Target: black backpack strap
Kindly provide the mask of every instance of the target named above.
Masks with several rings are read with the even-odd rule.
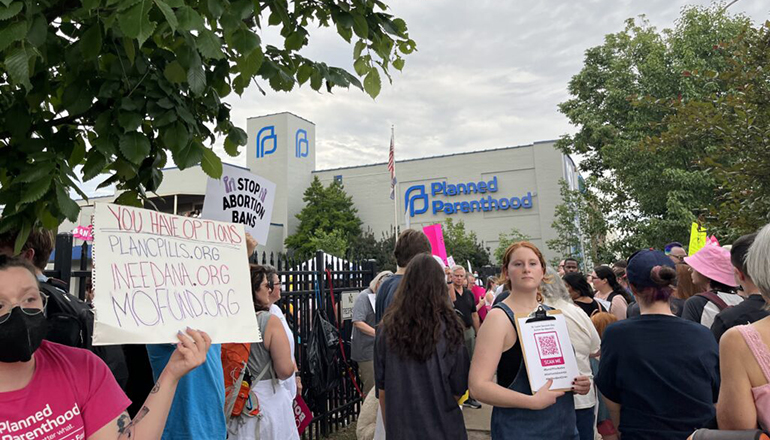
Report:
[[[497,308],[503,310],[503,311],[506,315],[514,328],[515,330],[516,328],[515,319],[513,311],[505,304],[501,302],[494,305],[492,309]]]
[[[705,298],[713,303],[718,307],[720,311],[724,310],[729,307],[727,303],[714,292],[709,291],[705,292],[698,293],[695,295]]]

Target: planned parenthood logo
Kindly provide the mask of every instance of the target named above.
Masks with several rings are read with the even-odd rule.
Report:
[[[277,147],[277,137],[275,133],[275,126],[265,126],[258,132],[256,142],[256,157],[261,158],[274,153]]]
[[[298,129],[295,135],[295,157],[300,158],[307,157],[309,153],[309,142],[307,138],[308,135],[306,130],[302,129]]]
[[[430,195],[425,184],[418,184],[410,186],[405,193],[405,208],[411,218],[426,213],[430,207],[434,215],[440,212],[450,215],[455,213],[460,214],[475,212],[497,211],[525,209],[531,209],[533,205],[533,194],[529,192],[520,197],[504,197],[500,198],[487,195],[474,200],[458,201],[446,201],[436,197],[452,197],[460,195],[498,193],[498,179],[495,175],[490,181],[483,181],[453,184],[449,184],[445,181],[438,181],[430,183]]]
[[[405,205],[409,213],[410,217],[413,217],[427,212],[429,204],[427,195],[425,185],[413,185],[406,190],[405,195]],[[422,207],[415,210],[415,202],[422,201]]]

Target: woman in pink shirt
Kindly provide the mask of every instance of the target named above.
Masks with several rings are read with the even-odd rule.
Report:
[[[721,383],[717,409],[717,419],[720,429],[731,430],[744,430],[760,428],[766,431],[770,429],[770,316],[752,324],[733,327],[725,332],[720,340],[720,359]],[[750,248],[746,260],[747,274],[758,288],[765,302],[770,302],[770,223],[760,231]]]
[[[90,351],[61,345],[44,340],[48,325],[45,315],[46,297],[40,291],[34,270],[26,261],[0,255],[0,439],[97,440],[160,439],[179,379],[204,362],[211,341],[206,333],[188,329],[186,335],[179,332],[177,348],[133,422],[126,411],[130,403],[104,362]]]

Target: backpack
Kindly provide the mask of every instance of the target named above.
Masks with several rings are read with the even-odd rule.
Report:
[[[720,312],[728,308],[733,307],[729,305],[721,298],[715,293],[710,291],[706,292],[697,293],[696,296],[704,297],[705,298],[716,305]]]
[[[64,281],[50,277],[46,282],[40,283],[40,288],[48,297],[46,313],[49,328],[45,339],[52,342],[72,347],[86,349],[94,353],[105,362],[120,386],[125,390],[128,380],[128,371],[123,352],[121,346],[92,346],[92,339],[94,324],[94,314],[91,306],[68,292],[68,286]]]
[[[49,326],[46,340],[68,346],[92,350],[92,336],[94,321],[94,314],[90,306],[85,302],[67,292],[68,286],[61,280],[50,278],[45,282],[40,284],[40,289],[49,297],[46,309],[46,315]]]

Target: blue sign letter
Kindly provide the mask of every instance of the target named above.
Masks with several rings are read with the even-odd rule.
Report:
[[[405,195],[405,207],[411,217],[425,213],[428,209],[428,196],[425,190],[425,185],[413,185],[406,190]],[[416,210],[414,205],[416,200],[422,200],[424,204],[422,208]],[[413,191],[416,195],[411,195]]]
[[[295,156],[298,158],[307,157],[309,153],[309,143],[307,137],[307,131],[303,129],[298,129],[295,135]]]
[[[275,134],[275,126],[266,126],[259,131],[257,135],[257,146],[256,157],[259,158],[272,154],[276,151],[277,145],[277,137]],[[268,140],[272,140],[272,148],[268,150],[264,147]],[[263,132],[267,132],[264,137],[263,136]]]

